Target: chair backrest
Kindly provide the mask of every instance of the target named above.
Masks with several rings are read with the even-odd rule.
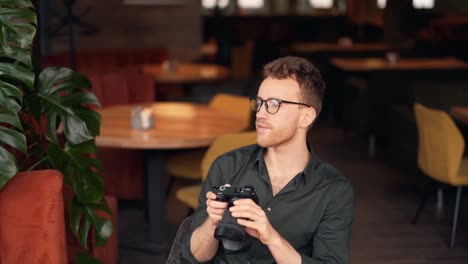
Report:
[[[181,262],[181,250],[184,237],[186,233],[189,229],[191,221],[191,216],[189,216],[183,220],[179,227],[175,237],[171,248],[170,253],[167,259],[166,264],[180,264]]]
[[[63,177],[58,171],[52,170],[43,170],[21,173],[19,173],[8,182],[3,187],[0,191],[0,263],[40,263],[61,264],[67,262],[67,248],[65,230],[65,216],[62,190],[63,184]]]
[[[234,114],[243,120],[245,120],[249,125],[251,116],[250,103],[250,99],[245,96],[234,95],[222,93],[217,93],[210,101],[209,106],[212,108],[223,110]]]
[[[446,112],[429,108],[417,103],[414,106],[418,131],[418,166],[424,173],[431,177],[444,183],[453,184],[457,182],[456,179],[465,147],[465,142],[461,133],[452,119]]]
[[[217,137],[210,146],[204,156],[202,160],[201,167],[202,178],[203,180],[207,177],[209,169],[213,161],[219,156],[227,152],[238,148],[256,143],[257,137],[256,131],[251,131],[247,132],[243,132],[222,135]]]

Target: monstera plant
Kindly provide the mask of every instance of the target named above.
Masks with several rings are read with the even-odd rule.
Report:
[[[30,0],[0,0],[0,189],[20,171],[52,168],[60,171],[64,176],[64,184],[72,188],[74,196],[69,205],[70,228],[85,250],[90,242],[89,233],[95,232],[93,245],[103,246],[112,233],[112,222],[98,215],[98,211],[112,213],[104,198],[104,187],[101,175],[102,169],[101,163],[97,158],[97,149],[93,140],[99,133],[100,115],[92,109],[100,106],[96,96],[89,90],[91,86],[89,81],[86,77],[66,68],[48,68],[39,73],[34,72],[31,58],[33,41],[36,33],[37,22],[35,9]],[[76,263],[101,263],[84,251],[76,257]]]

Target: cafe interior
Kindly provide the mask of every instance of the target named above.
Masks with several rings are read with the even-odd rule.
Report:
[[[177,244],[186,229],[186,220],[197,207],[201,184],[215,158],[225,152],[239,147],[256,143],[255,115],[250,108],[250,97],[255,96],[262,79],[262,68],[268,61],[285,56],[298,56],[309,60],[319,69],[326,84],[323,110],[307,136],[319,158],[335,167],[351,181],[355,194],[355,211],[349,259],[352,264],[443,264],[468,263],[468,202],[463,187],[468,185],[468,160],[464,144],[468,134],[468,1],[464,0],[97,0],[42,0],[37,2],[39,15],[38,48],[40,67],[69,67],[87,76],[100,103],[101,127],[95,141],[104,167],[103,176],[105,193],[112,210],[113,233],[104,247],[92,248],[91,253],[106,263],[177,263]]]

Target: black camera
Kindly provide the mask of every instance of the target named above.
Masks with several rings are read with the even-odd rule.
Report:
[[[220,222],[218,224],[215,230],[214,237],[222,242],[224,248],[231,251],[236,251],[240,250],[246,246],[244,242],[247,236],[245,228],[237,223],[237,219],[233,217],[228,209],[233,205],[233,202],[238,199],[250,198],[257,204],[259,203],[259,199],[255,191],[253,186],[247,186],[239,188],[226,186],[219,186],[221,187],[214,186],[214,192],[217,196],[216,201],[228,202],[228,207],[225,211]]]

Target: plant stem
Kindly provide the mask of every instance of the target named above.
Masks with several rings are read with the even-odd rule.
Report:
[[[38,166],[42,163],[48,160],[49,158],[47,157],[45,157],[43,158],[34,164],[25,171],[30,171],[34,169],[34,168]]]

